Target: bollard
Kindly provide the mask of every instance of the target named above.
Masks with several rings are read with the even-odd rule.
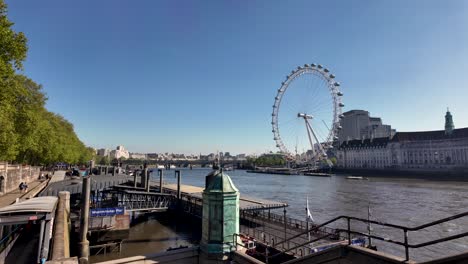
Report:
[[[160,182],[159,180],[160,186],[159,184],[160,188],[160,193],[163,194],[163,171],[162,169],[158,169],[159,176],[160,178]]]
[[[113,176],[115,176],[116,168],[117,167],[113,166],[112,175]]]

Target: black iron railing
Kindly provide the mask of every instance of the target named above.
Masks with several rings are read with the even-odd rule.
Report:
[[[454,220],[468,216],[468,212],[464,212],[456,215],[414,227],[409,227],[360,218],[347,216],[339,216],[319,225],[313,227],[306,231],[283,240],[276,243],[275,246],[287,243],[293,239],[304,235],[309,232],[313,232],[328,225],[343,219],[347,222],[347,229],[335,229],[341,232],[345,232],[347,235],[347,242],[349,246],[352,240],[351,235],[355,235],[394,244],[405,247],[405,260],[409,261],[409,249],[411,248],[416,249],[460,238],[468,236],[468,232],[464,232],[459,234],[454,235],[417,244],[410,244],[408,241],[408,232],[413,232]],[[383,226],[401,230],[404,236],[404,241],[400,241],[394,240],[381,236],[369,234],[352,230],[351,225],[351,221],[355,221],[367,224],[371,224]],[[281,254],[294,250],[294,248],[287,248],[279,253],[266,257],[268,258],[272,258]],[[311,242],[307,242],[302,245],[295,245],[294,247],[303,246]]]

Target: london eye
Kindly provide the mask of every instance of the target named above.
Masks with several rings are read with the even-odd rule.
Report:
[[[312,164],[316,165],[319,161],[324,161],[331,165],[331,163],[328,158],[327,152],[332,146],[337,137],[338,132],[341,128],[339,120],[343,117],[342,112],[343,103],[342,98],[343,94],[340,90],[340,83],[335,80],[335,76],[326,68],[319,64],[306,64],[291,71],[278,89],[274,100],[272,116],[272,130],[276,146],[283,155],[289,160],[301,164]]]

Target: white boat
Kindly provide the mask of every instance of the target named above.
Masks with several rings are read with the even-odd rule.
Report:
[[[347,176],[346,179],[355,180],[368,180],[368,178],[360,176]]]
[[[165,166],[163,165],[157,165],[157,167],[156,165],[157,169],[165,169]]]

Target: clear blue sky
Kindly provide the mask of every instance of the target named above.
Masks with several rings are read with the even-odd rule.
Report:
[[[49,98],[47,109],[61,114],[74,124],[78,135],[88,146],[113,148],[120,144],[135,152],[165,152],[204,153],[219,150],[234,153],[258,153],[275,149],[270,122],[272,105],[276,90],[289,72],[298,65],[315,62],[326,65],[338,77],[344,93],[345,110],[365,109],[400,131],[443,129],[446,106],[450,106],[456,127],[468,127],[468,0],[434,1],[429,0],[407,1],[199,1],[122,1],[111,0],[91,1],[43,1],[7,0],[10,18],[15,24],[14,29],[25,33],[29,41],[29,51],[24,73],[42,85]]]

